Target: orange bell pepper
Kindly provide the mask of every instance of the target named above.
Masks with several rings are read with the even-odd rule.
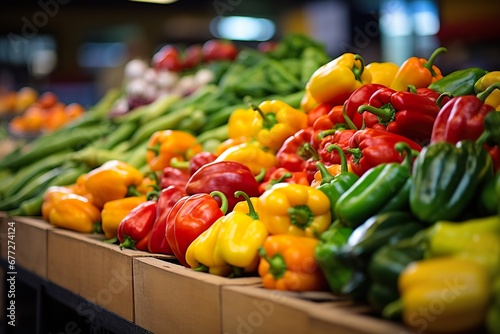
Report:
[[[66,194],[60,198],[60,200],[56,202],[50,211],[49,218],[49,223],[57,227],[83,233],[92,233],[100,230],[100,210],[86,198],[75,194]]]
[[[295,291],[319,291],[324,290],[328,287],[323,273],[315,260],[314,253],[315,248],[318,243],[318,239],[288,235],[271,235],[266,238],[262,246],[259,250],[260,260],[258,270],[259,275],[262,279],[263,288],[271,289]]]
[[[413,85],[417,88],[423,88],[428,87],[431,83],[443,78],[442,74],[439,68],[433,64],[438,55],[442,53],[446,53],[447,49],[443,47],[438,47],[431,55],[428,60],[423,58],[413,57],[408,58],[399,68],[394,77],[390,86],[393,89],[397,91],[407,91],[409,85]]]
[[[220,143],[217,147],[215,153],[216,156],[218,156],[228,149],[234,146],[245,143],[249,141],[248,137],[244,136],[240,136],[233,138],[229,138]]]
[[[198,143],[196,137],[187,132],[178,130],[161,130],[152,134],[147,145],[146,160],[149,166],[152,171],[161,171],[165,168],[170,166],[170,161],[174,158],[178,161],[188,161],[197,153],[202,152],[202,145]]]
[[[101,219],[102,229],[107,239],[111,239],[117,236],[117,232],[119,224],[123,219],[127,215],[136,207],[140,204],[146,201],[146,196],[132,196],[128,197],[119,199],[106,202],[101,212]]]
[[[48,221],[50,212],[56,203],[64,196],[68,194],[74,193],[73,190],[73,186],[51,186],[45,191],[42,205],[41,210],[42,216],[44,220]]]
[[[92,170],[87,174],[84,180],[85,187],[92,196],[92,201],[98,208],[102,208],[106,202],[126,197],[129,195],[137,195],[138,193],[135,189],[140,186],[143,181],[143,175],[138,169],[122,161],[116,160],[110,160],[99,167]]]

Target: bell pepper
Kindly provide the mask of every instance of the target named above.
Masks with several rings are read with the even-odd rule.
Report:
[[[160,130],[152,134],[148,141],[147,145],[146,160],[151,171],[161,171],[166,167],[170,166],[170,161],[174,158],[181,161],[189,160],[193,155],[202,151],[202,145],[198,143],[195,136],[185,131],[175,130]]]
[[[272,153],[276,153],[281,147],[286,139],[298,131],[307,127],[307,114],[299,110],[292,107],[284,102],[277,100],[265,100],[257,106],[251,106],[257,111],[256,116],[251,124],[253,133],[258,142],[269,149]]]
[[[76,181],[73,187],[73,193],[77,194],[77,195],[85,197],[91,201],[92,202],[94,202],[92,194],[87,190],[85,186],[85,182],[87,177],[87,173],[84,173],[79,176]]]
[[[160,191],[158,196],[156,212],[156,218],[152,228],[150,237],[148,243],[148,251],[152,253],[158,253],[170,255],[174,255],[170,247],[166,238],[166,232],[167,217],[174,204],[183,197],[188,195],[183,189],[172,185],[165,188]]]
[[[392,318],[401,313],[404,324],[419,332],[446,333],[469,332],[477,332],[484,323],[486,315],[488,303],[490,299],[490,287],[489,278],[485,270],[474,262],[455,258],[441,257],[433,259],[427,259],[413,262],[406,267],[401,273],[398,280],[398,286],[401,294],[401,298],[385,307],[383,314],[386,318]]]
[[[428,224],[433,224],[439,220],[454,220],[463,216],[470,206],[478,188],[481,183],[493,177],[493,170],[492,161],[488,153],[483,146],[469,140],[459,141],[456,145],[446,142],[436,142],[424,147],[414,162],[409,202],[411,211],[419,220]]]
[[[190,176],[196,172],[199,168],[208,163],[215,161],[218,155],[208,151],[203,151],[195,154],[192,158],[187,161],[180,161],[175,158],[171,159],[170,166],[178,169]]]
[[[347,241],[353,230],[352,228],[335,225],[332,225],[328,230],[322,233],[316,246],[314,252],[314,256],[326,279],[331,292],[336,295],[341,295],[343,287],[351,280],[353,274],[353,270],[340,261],[336,259],[335,255],[339,252],[341,248],[347,244]]]
[[[350,95],[345,104],[345,119],[351,121],[353,125],[350,129],[361,129],[363,126],[369,128],[383,128],[379,123],[377,116],[367,113],[361,113],[357,112],[360,106],[368,104],[373,94],[382,89],[387,89],[387,87],[379,84],[372,83],[361,86],[357,89]]]
[[[330,174],[326,168],[322,163],[318,162],[317,165],[322,177],[321,182],[317,189],[323,192],[328,198],[330,202],[330,210],[332,219],[336,220],[335,207],[336,203],[343,193],[344,194],[359,178],[357,175],[349,171],[347,161],[345,155],[340,147],[336,145],[331,145],[327,147],[328,151],[336,150],[340,156],[341,162],[341,169],[340,173],[334,176]]]
[[[316,120],[312,126],[314,133],[311,142],[316,149],[323,138],[334,133],[335,131],[348,129],[349,127],[345,120],[344,115],[344,106],[334,106],[328,114],[321,116]]]
[[[157,203],[157,198],[155,194],[153,197],[148,196],[146,201],[133,208],[122,220],[118,226],[117,235],[120,249],[126,248],[143,251],[147,251],[152,228],[156,219]]]
[[[226,196],[221,196],[220,200],[223,204],[219,208],[219,204],[214,198],[219,192],[215,191],[210,194],[203,193],[199,193],[183,197],[174,204],[167,216],[166,229],[165,233],[167,241],[172,251],[181,264],[187,267],[190,267],[186,260],[186,252],[190,244],[202,233],[206,230],[218,219],[224,215],[228,207]]]
[[[500,82],[500,71],[492,71],[487,73],[476,81],[474,85],[474,92],[478,94],[483,92],[491,86],[496,83]],[[484,99],[484,103],[488,105],[493,106],[495,110],[500,111],[500,90],[495,90],[489,95]]]
[[[237,145],[227,149],[217,157],[214,161],[234,161],[239,162],[247,166],[254,175],[258,175],[264,170],[266,171],[277,165],[276,156],[268,151],[256,141],[252,141]]]
[[[242,108],[238,108],[231,113],[228,120],[228,138],[232,139],[240,137],[244,137],[247,140],[251,138],[253,134],[250,125],[253,121],[255,117],[255,111],[251,108],[244,109]]]
[[[400,135],[387,132],[388,131],[366,128],[368,129],[356,131],[351,137],[349,141],[349,147],[346,151],[350,153],[349,162],[352,168],[353,172],[360,176],[370,169],[384,163],[396,162],[399,163],[404,160],[403,156],[395,149],[395,144],[399,142],[404,142],[409,145],[412,150],[418,152],[422,149],[420,145],[409,139]]]
[[[306,85],[306,89],[317,102],[322,103],[328,103],[332,105],[342,105],[354,91],[363,85],[371,82],[372,78],[370,72],[365,68],[363,59],[359,54],[344,53],[316,70],[312,75]]]
[[[314,252],[319,240],[311,238],[289,235],[270,235],[265,240],[262,246],[259,250],[260,260],[258,270],[259,275],[262,279],[263,288],[292,291],[318,291],[325,290],[327,286],[326,280],[320,268],[316,262]]]
[[[143,181],[143,175],[139,170],[123,161],[115,160],[111,160],[92,170],[86,175],[84,184],[86,189],[92,196],[92,201],[98,208],[102,208],[106,202],[117,199],[123,198],[129,195],[139,195],[135,190]]]
[[[284,182],[284,183],[295,184],[300,184],[304,185],[309,186],[309,182],[307,178],[307,174],[303,171],[297,172],[291,172],[284,168],[277,168],[270,174],[266,181],[261,183],[259,187],[261,193],[269,189],[276,184]]]
[[[107,240],[111,240],[117,236],[118,227],[121,221],[136,207],[140,204],[146,201],[146,196],[132,196],[128,197],[119,199],[106,202],[103,207],[101,211],[101,217],[102,229]]]
[[[341,164],[341,156],[337,150],[330,150],[326,149],[332,145],[336,145],[340,147],[343,151],[349,149],[349,143],[352,137],[356,132],[356,130],[338,130],[331,134],[328,135],[322,139],[318,147],[318,151],[321,161],[327,165],[336,164]]]
[[[280,183],[275,185],[270,189],[265,192],[259,197],[260,205],[260,219],[265,224],[271,234],[290,234],[300,236],[305,236],[311,238],[318,238],[322,232],[328,229],[332,221],[330,211],[330,203],[327,196],[321,191],[312,187],[299,184]]]
[[[500,318],[497,316],[500,312],[500,276],[497,276],[492,284],[492,300],[488,308],[486,318],[486,322],[485,326],[489,334],[500,334]]]
[[[187,183],[190,177],[187,171],[182,170],[177,168],[168,166],[163,169],[160,178],[160,189],[166,188],[170,186],[175,186],[181,189],[185,189]]]
[[[307,121],[307,126],[311,127],[317,120],[319,118],[326,115],[330,112],[333,107],[333,106],[327,103],[321,103],[316,106],[312,109],[307,112],[307,117],[308,123]]]
[[[100,210],[86,198],[75,194],[66,194],[59,199],[50,210],[48,222],[54,226],[82,233],[90,233],[99,231],[101,226],[100,221]]]
[[[364,223],[369,217],[373,216],[381,211],[385,205],[395,197],[404,196],[401,192],[411,175],[412,151],[409,145],[403,142],[400,142],[394,145],[396,150],[399,154],[404,155],[404,159],[401,164],[396,162],[386,163],[381,163],[365,172],[347,191],[342,194],[335,204],[334,211],[336,217],[340,220],[343,225],[355,228]],[[404,199],[400,202],[405,203]]]
[[[448,92],[453,96],[475,95],[474,84],[486,74],[488,73],[486,70],[476,67],[469,68],[457,70],[448,74],[442,78],[430,84],[428,87],[429,88],[439,93],[444,93]]]
[[[428,87],[433,82],[437,81],[443,77],[438,67],[434,65],[436,58],[441,54],[447,52],[447,49],[443,47],[439,47],[432,53],[428,60],[416,57],[411,57],[404,61],[402,65],[399,68],[393,80],[390,85],[391,88],[397,91],[406,91],[409,84],[413,85],[417,88],[424,87]]]
[[[240,137],[230,138],[224,140],[217,145],[215,149],[215,155],[218,156],[223,153],[223,152],[229,148],[243,143],[248,142],[249,139],[245,136],[238,136]]]
[[[306,113],[307,113],[311,110],[318,105],[318,102],[314,99],[309,91],[309,90],[306,89],[302,98],[300,102],[300,109]]]
[[[50,212],[54,205],[64,196],[68,194],[74,193],[73,191],[73,187],[59,186],[50,186],[44,193],[43,197],[43,201],[41,209],[42,216],[44,220],[48,221]]]
[[[252,197],[260,195],[259,184],[251,170],[245,165],[236,161],[215,161],[200,167],[190,178],[186,186],[186,192],[190,195],[201,193],[210,193],[217,190],[223,193],[227,198],[228,206],[227,210],[231,212],[236,203],[242,200],[234,197],[234,192],[239,190],[244,191],[247,195]],[[216,201],[221,203],[218,196]]]
[[[383,85],[387,87],[390,86],[399,68],[397,64],[390,62],[372,62],[366,65],[366,69],[370,71],[372,77],[371,84],[379,84]]]
[[[307,128],[299,130],[291,136],[286,139],[276,154],[276,165],[279,167],[285,168],[292,172],[298,172],[303,171],[306,160],[310,158],[311,154],[307,147],[310,146],[313,134],[313,128],[307,126]]]
[[[434,101],[423,95],[406,92],[395,91],[388,88],[377,90],[370,98],[369,103],[358,108],[358,113],[363,113],[367,112],[377,116],[379,123],[384,126],[386,131],[404,136],[418,143],[423,146],[429,143],[433,129],[434,123],[440,109]]]

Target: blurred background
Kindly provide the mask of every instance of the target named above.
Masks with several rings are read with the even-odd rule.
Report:
[[[40,91],[50,90],[56,93],[62,102],[77,102],[87,106],[96,102],[109,88],[121,85],[124,65],[130,60],[136,58],[148,59],[165,44],[176,44],[182,47],[216,38],[230,39],[242,46],[255,46],[258,42],[279,40],[289,32],[301,32],[325,44],[328,54],[333,58],[344,52],[360,53],[367,63],[373,61],[392,61],[399,65],[407,58],[414,55],[427,58],[437,46],[445,46],[448,50],[447,54],[440,56],[436,63],[444,74],[458,69],[475,66],[490,70],[500,70],[500,1],[496,0],[336,0],[330,1],[308,0],[180,0],[170,3],[152,3],[124,0],[47,0],[31,1],[27,4],[16,0],[4,0],[0,21],[0,91],[16,89],[28,85]]]

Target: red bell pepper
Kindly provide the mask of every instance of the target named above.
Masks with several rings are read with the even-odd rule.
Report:
[[[316,121],[319,117],[326,115],[329,113],[333,106],[327,103],[320,103],[312,109],[311,110],[307,112],[308,126],[312,126]]]
[[[363,126],[363,122],[365,127],[375,127],[378,123],[377,117],[374,115],[366,113],[360,114],[357,109],[362,105],[368,104],[370,99],[374,93],[381,89],[385,89],[388,88],[380,84],[365,84],[356,90],[351,94],[346,102],[345,107],[345,111],[346,117],[348,117],[354,125],[356,129],[361,129]]]
[[[428,144],[430,140],[433,126],[440,109],[435,101],[424,95],[417,94],[406,92],[395,91],[389,88],[379,89],[379,90],[373,94],[368,103],[359,107],[357,112],[376,115],[380,124],[384,126],[386,131],[404,136],[423,145]]]
[[[314,134],[312,140],[312,145],[317,149],[322,139],[327,136],[334,133],[338,130],[342,130],[350,128],[346,121],[344,115],[344,106],[334,106],[328,114],[323,116],[319,117],[313,125]]]
[[[188,170],[187,174],[190,176],[191,175],[204,165],[214,161],[218,156],[208,151],[203,151],[198,153],[197,153],[188,161],[180,161],[174,158],[170,162],[170,166],[183,170]]]
[[[172,185],[184,189],[189,179],[190,175],[183,171],[174,167],[168,166],[163,169],[162,174],[160,178],[160,188],[163,189],[168,187]]]
[[[117,233],[117,237],[120,243],[119,245],[120,249],[126,248],[144,251],[148,250],[149,239],[156,217],[157,201],[150,199],[140,204],[130,211],[122,220],[118,226]]]
[[[307,148],[308,145],[310,145],[314,131],[312,127],[306,128],[298,131],[293,135],[286,139],[276,154],[277,166],[285,168],[292,172],[298,172],[304,170],[305,161],[311,157],[311,155]]]
[[[232,161],[215,161],[204,165],[193,174],[188,181],[186,187],[186,192],[190,195],[201,193],[210,193],[213,191],[220,191],[227,197],[228,205],[228,211],[232,211],[237,202],[244,200],[244,198],[235,197],[234,194],[237,190],[245,192],[250,197],[260,196],[259,183],[254,175],[248,167],[240,162]],[[217,201],[221,204],[221,199],[217,197]]]
[[[345,151],[349,148],[349,143],[350,139],[356,132],[356,130],[337,130],[334,134],[326,136],[320,143],[318,149],[319,154],[322,160],[325,165],[340,164],[341,160],[339,153],[335,150],[329,152],[326,148],[333,144],[338,145],[341,149]]]
[[[184,189],[172,185],[161,190],[157,202],[156,219],[153,225],[150,238],[149,237],[148,248],[149,252],[154,253],[158,253],[170,255],[174,254],[169,245],[166,239],[166,226],[168,214],[173,206],[178,200],[187,195]]]
[[[349,149],[346,151],[351,154],[349,161],[353,172],[359,176],[363,175],[369,169],[383,163],[389,163],[394,162],[401,163],[404,159],[394,147],[397,142],[406,142],[413,151],[421,152],[421,146],[415,142],[403,136],[377,129],[368,128],[363,130],[358,130],[351,138],[349,142]]]
[[[202,233],[209,228],[212,224],[226,213],[227,209],[227,202],[225,196],[216,196],[221,199],[222,204],[220,208],[214,197],[219,192],[212,192],[212,194],[200,193],[183,197],[176,202],[171,209],[167,217],[165,236],[170,247],[176,257],[183,266],[190,267],[185,258],[186,251],[191,243]]]
[[[286,169],[281,167],[274,170],[269,176],[266,181],[260,184],[260,189],[261,193],[271,188],[275,184],[284,182],[294,184],[301,184],[309,186],[310,182],[308,181],[307,174],[303,171],[296,172],[292,172]]]

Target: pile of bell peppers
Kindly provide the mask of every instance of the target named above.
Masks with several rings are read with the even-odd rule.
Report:
[[[102,230],[107,241],[117,243],[119,247],[172,255],[182,265],[197,271],[228,277],[260,276],[263,288],[296,291],[323,291],[369,304],[382,317],[399,321],[418,331],[449,332],[487,328],[490,333],[500,333],[500,324],[496,317],[500,308],[500,147],[500,71],[488,71],[475,67],[443,75],[436,64],[447,48],[439,47],[428,58],[410,57],[399,66],[388,62],[366,64],[360,54],[345,53],[316,69],[306,83],[300,108],[295,108],[277,98],[234,110],[227,123],[227,138],[213,152],[204,151],[196,137],[185,131],[167,129],[154,133],[148,141],[146,158],[150,170],[146,175],[121,161],[110,161],[80,177],[74,186],[49,188],[44,198],[43,217],[56,226],[86,233]],[[438,298],[448,293],[447,281],[459,284],[463,293],[448,299]],[[444,311],[426,316],[421,311],[437,301],[443,304]]]

